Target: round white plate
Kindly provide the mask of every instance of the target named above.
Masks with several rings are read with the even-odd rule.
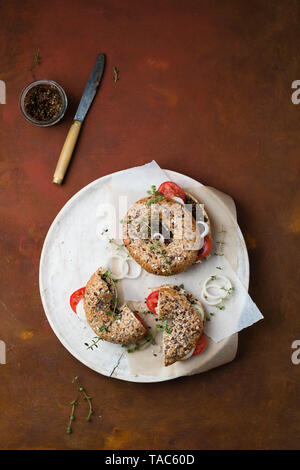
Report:
[[[136,382],[156,382],[168,380],[176,377],[157,377],[138,375],[132,375],[129,369],[125,355],[120,355],[120,346],[105,342],[101,342],[101,350],[92,351],[87,349],[84,344],[91,335],[91,330],[83,316],[73,314],[69,306],[70,293],[82,286],[77,279],[88,279],[93,272],[89,266],[85,267],[82,262],[85,250],[88,250],[88,237],[84,230],[86,218],[95,218],[93,209],[97,192],[112,175],[107,175],[89,184],[73,196],[65,205],[52,223],[44,242],[40,263],[40,292],[43,305],[47,318],[55,334],[68,351],[81,362],[90,368],[104,375],[124,380]],[[248,289],[249,277],[249,264],[247,250],[243,237],[240,231],[237,258],[237,273],[244,286]],[[70,285],[65,287],[60,269],[52,260],[60,259],[62,264],[74,275],[74,288],[70,292]],[[179,184],[186,187],[197,182],[191,178],[173,171],[165,170],[168,176]],[[226,341],[232,341],[232,336],[223,340],[226,346]],[[71,220],[74,225],[74,213],[77,226],[71,226]],[[125,170],[113,174],[118,174],[126,172]],[[57,282],[59,277],[62,282]]]

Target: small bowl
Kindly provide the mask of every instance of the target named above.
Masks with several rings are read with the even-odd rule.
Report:
[[[63,117],[66,111],[68,103],[66,93],[60,85],[54,81],[45,79],[41,79],[43,80],[38,80],[31,83],[24,88],[20,96],[20,102],[19,100],[20,108],[21,112],[25,119],[31,123],[38,126],[43,127],[51,126],[59,122]],[[25,99],[29,91],[39,85],[50,85],[55,87],[59,93],[61,97],[62,103],[61,109],[57,115],[48,121],[35,120],[30,116],[26,113],[25,106]]]

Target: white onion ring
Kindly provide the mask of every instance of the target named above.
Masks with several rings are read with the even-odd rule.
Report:
[[[158,233],[154,233],[152,238],[156,240],[158,239],[161,243],[164,243],[165,239],[163,235],[157,232]]]
[[[179,204],[184,205],[184,203],[183,199],[182,199],[179,197],[173,196],[175,197],[170,198],[176,202],[181,203]]]
[[[211,277],[207,278],[203,285],[201,294],[204,301],[209,305],[216,305],[220,303],[227,295],[227,291],[232,288],[232,285],[230,281],[227,277],[220,275],[216,275],[216,279],[211,279]],[[214,288],[220,291],[221,292],[218,296],[218,294],[213,294],[209,292],[208,291],[209,288]],[[217,281],[220,279],[226,282],[224,286],[217,285],[215,281]],[[226,289],[224,292],[223,287]],[[210,283],[212,285],[207,285]]]
[[[207,305],[209,305],[214,306],[219,304],[220,302],[221,304],[222,298],[220,297],[216,298],[213,300],[208,300],[202,290],[201,294],[204,301]]]
[[[120,280],[122,279],[128,274],[129,270],[129,266],[126,259],[123,257],[119,255],[115,254],[116,255],[111,255],[110,259],[118,259],[122,261],[121,269],[121,273],[122,274],[118,275],[112,273],[112,278],[116,280]],[[123,267],[126,266],[125,268]]]
[[[117,259],[122,261],[121,266],[121,272],[119,275],[112,273],[111,277],[115,280],[121,280],[125,278],[131,279],[135,279],[139,277],[141,273],[142,267],[137,263],[136,262],[137,272],[138,273],[130,275],[129,272],[129,261],[133,261],[134,260],[127,259],[120,255],[114,254],[116,255],[111,255],[110,259]]]
[[[142,269],[140,265],[133,260],[129,259],[125,260],[126,264],[127,263],[128,269],[127,274],[126,272],[125,278],[131,279],[135,279],[139,277],[141,273]],[[130,261],[134,262],[137,269],[137,273],[135,274],[128,274],[129,270],[129,266],[128,264]]]
[[[193,305],[193,307],[201,313],[202,320],[204,320],[205,315],[204,311],[202,307],[202,305],[200,305],[196,303],[196,304]]]
[[[189,359],[191,357],[195,350],[195,346],[193,349],[192,347],[192,350],[187,353],[183,358],[180,359],[183,361]]]
[[[215,297],[219,296],[208,292],[207,289],[212,288],[219,289],[217,290],[222,290],[223,287],[228,290],[229,289],[233,286],[232,285],[230,281],[227,277],[220,275],[216,275],[216,279],[211,279],[211,277],[207,278],[205,282],[204,283],[203,288],[208,297]],[[219,279],[223,280],[225,284],[222,287],[215,282],[219,280]],[[208,285],[209,282],[212,285]],[[222,295],[218,295],[221,296],[222,298]]]
[[[209,226],[206,222],[202,221],[197,221],[197,224],[200,224],[204,226],[204,231],[205,232],[201,233],[201,238],[204,238],[209,232]]]

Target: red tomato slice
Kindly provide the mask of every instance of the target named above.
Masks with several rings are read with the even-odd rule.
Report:
[[[198,257],[197,259],[200,260],[208,256],[210,253],[212,249],[212,240],[207,235],[204,239],[204,243],[202,248],[199,250]]]
[[[192,356],[194,356],[198,355],[204,350],[206,343],[205,335],[203,334],[200,339],[200,342],[197,344],[193,353]]]
[[[177,197],[181,198],[185,203],[186,199],[186,196],[183,190],[176,183],[169,181],[162,183],[158,189],[158,191],[164,195],[165,197],[174,198],[172,197]]]
[[[70,305],[73,311],[77,314],[77,313],[76,309],[78,304],[83,298],[85,293],[86,287],[82,287],[74,292],[70,297]]]
[[[157,307],[158,303],[159,292],[158,290],[156,291],[152,291],[154,292],[150,293],[146,300],[146,303],[148,308],[151,312],[155,314],[157,313],[155,309]]]

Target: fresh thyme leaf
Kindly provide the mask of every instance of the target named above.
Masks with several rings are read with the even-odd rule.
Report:
[[[148,206],[152,205],[152,204],[160,201],[164,198],[163,197],[159,191],[158,192],[155,185],[152,185],[151,188],[151,190],[148,190],[147,193],[152,196],[147,203]]]
[[[104,229],[103,229],[101,233],[101,235],[105,235],[103,234],[108,232],[108,228]]]
[[[153,197],[151,197],[153,198],[147,201],[147,205],[149,206],[162,200],[163,198],[163,196],[161,195]]]
[[[106,331],[107,332],[108,332],[108,328],[105,326],[101,327],[98,328],[100,332]]]
[[[216,280],[216,275],[214,275],[209,278],[212,280]]]
[[[179,287],[180,289],[184,289],[184,284],[180,284]]]
[[[35,65],[38,66],[40,65],[41,58],[40,55],[40,49],[38,49],[36,55],[33,56],[34,62]]]
[[[113,239],[109,239],[109,243],[114,244],[117,248],[117,250],[120,250],[124,248],[124,244],[120,244],[118,243]]]
[[[225,310],[225,306],[221,304],[216,306],[219,310]]]
[[[217,265],[216,269],[222,270],[222,267],[218,266]]]
[[[155,344],[155,336],[154,338],[151,334],[147,334],[146,338],[145,338],[147,342],[150,342],[151,344]]]
[[[164,331],[169,334],[171,334],[171,331],[168,324],[168,320],[167,319],[163,321],[163,324],[158,323],[157,325],[156,323],[156,330],[154,331],[158,332],[160,330]]]

